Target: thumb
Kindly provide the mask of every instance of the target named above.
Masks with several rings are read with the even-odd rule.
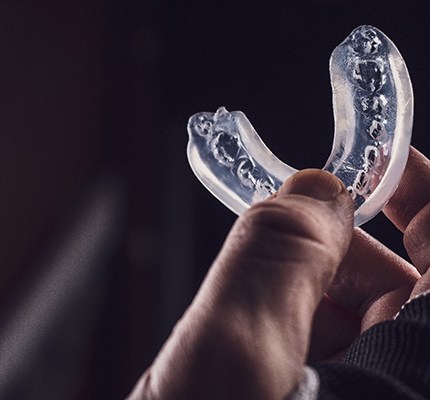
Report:
[[[351,199],[343,185],[334,175],[318,170],[306,170],[296,174],[286,181],[275,196],[250,208],[235,224],[193,302],[177,325],[164,347],[135,390],[133,400],[143,393],[143,398],[158,399],[222,398],[247,399],[279,399],[291,392],[301,377],[308,347],[312,318],[324,291],[329,285],[348,247],[352,233],[353,208]]]
[[[341,181],[330,173],[318,170],[305,170],[297,173],[287,180],[275,196],[252,207],[239,219],[231,231],[219,256],[215,262],[211,273],[217,276],[213,281],[222,286],[221,292],[229,291],[242,293],[250,307],[265,307],[273,313],[285,311],[278,305],[285,304],[288,287],[300,288],[308,303],[312,300],[312,304],[316,306],[327,288],[347,250],[351,239],[353,224],[353,205],[350,197]],[[260,293],[270,293],[270,296],[264,296]]]

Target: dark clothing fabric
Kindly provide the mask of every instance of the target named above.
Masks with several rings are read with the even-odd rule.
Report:
[[[343,363],[321,364],[313,366],[318,373],[320,380],[319,399],[329,400],[346,399],[350,400],[359,399],[410,399],[417,400],[430,399],[430,293],[412,300],[404,306],[395,320],[384,322],[376,325],[358,337],[351,347],[346,355]]]

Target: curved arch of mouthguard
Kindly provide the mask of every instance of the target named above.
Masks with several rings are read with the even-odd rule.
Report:
[[[333,95],[335,130],[332,151],[324,168],[341,179],[353,198],[355,207],[354,224],[358,226],[374,217],[386,204],[396,189],[406,164],[411,136],[413,116],[413,92],[407,68],[398,50],[388,37],[374,27],[360,25],[340,45],[335,48],[330,59],[330,73]],[[239,111],[229,112],[222,106],[214,113],[203,112],[191,116],[188,125],[189,140],[187,151],[189,162],[198,179],[222,202],[235,213],[240,214],[253,204],[266,198],[277,190],[286,179],[297,171],[274,156],[262,141],[244,114]]]

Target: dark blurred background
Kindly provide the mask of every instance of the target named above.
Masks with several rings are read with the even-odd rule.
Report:
[[[428,113],[430,12],[425,2],[361,1],[213,1],[170,1],[104,0],[63,2],[50,0],[0,3],[0,227],[0,398],[5,399],[123,399],[152,359],[193,296],[236,217],[206,191],[191,172],[186,158],[187,118],[197,111],[214,111],[220,106],[244,111],[267,144],[279,158],[300,169],[323,166],[332,147],[333,123],[328,63],[331,51],[359,24],[376,25],[396,43],[408,65],[415,92],[415,116],[413,145],[429,156]],[[363,227],[404,256],[401,235],[380,215]]]

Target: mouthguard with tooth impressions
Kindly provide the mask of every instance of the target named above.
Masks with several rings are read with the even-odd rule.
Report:
[[[323,169],[332,173],[342,180],[354,200],[355,211],[354,224],[358,226],[372,219],[386,204],[397,187],[407,161],[412,130],[413,114],[413,91],[407,68],[401,55],[391,40],[378,29],[370,26],[359,26],[333,52],[330,59],[330,75],[332,88],[335,129],[332,151]],[[229,112],[222,106],[216,113],[202,112],[191,116],[188,125],[189,139],[187,153],[192,170],[207,189],[236,214],[240,214],[253,204],[276,192],[282,183],[297,170],[279,160],[264,144],[244,114],[239,111]]]

